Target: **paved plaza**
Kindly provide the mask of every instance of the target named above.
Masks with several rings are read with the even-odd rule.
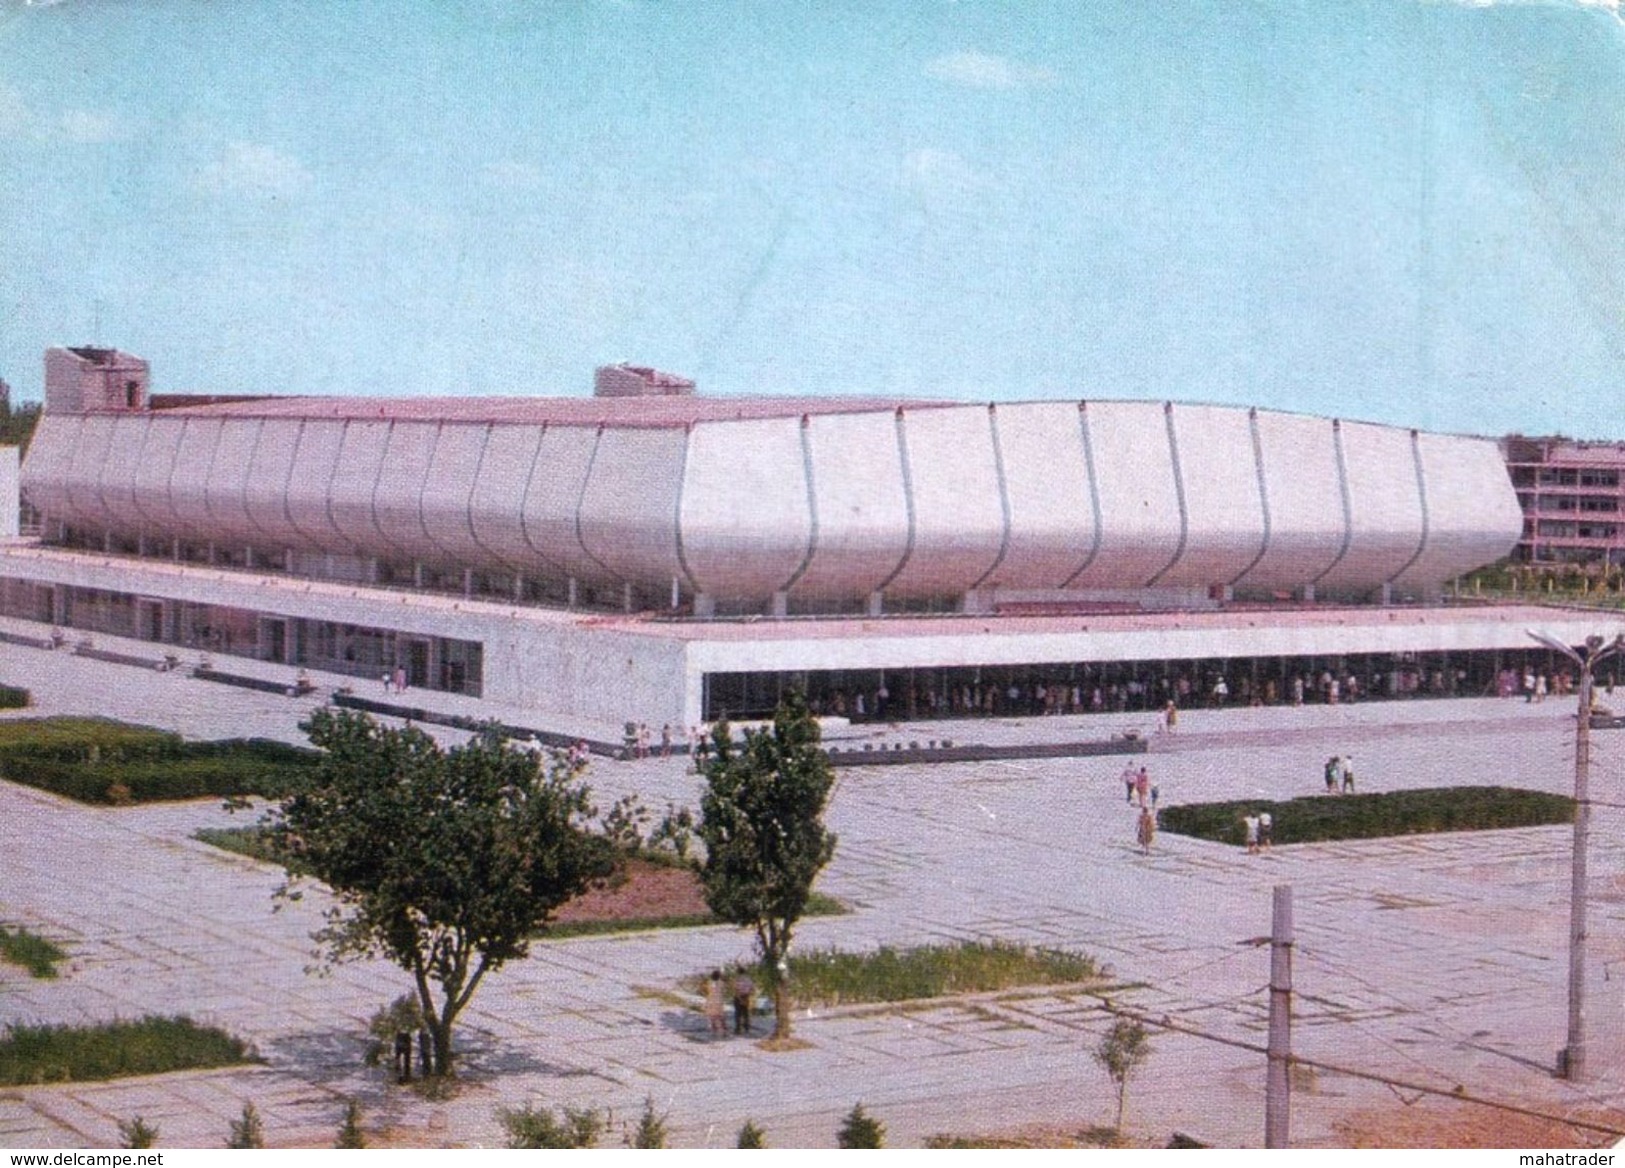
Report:
[[[272,912],[280,871],[191,840],[197,826],[238,823],[214,801],[123,809],[93,808],[0,782],[0,918],[51,936],[72,954],[63,978],[41,982],[0,964],[0,1022],[75,1022],[182,1012],[252,1040],[263,1065],[98,1084],[0,1090],[0,1146],[110,1146],[119,1120],[142,1114],[171,1145],[218,1145],[246,1099],[260,1108],[271,1144],[330,1143],[348,1097],[361,1099],[369,1126],[389,1125],[403,1143],[500,1144],[497,1108],[529,1102],[601,1106],[632,1122],[646,1097],[669,1116],[675,1145],[728,1145],[748,1118],[777,1146],[831,1146],[840,1116],[861,1100],[902,1147],[936,1132],[969,1134],[1111,1122],[1112,1088],[1089,1054],[1112,1021],[1097,990],[1020,991],[918,1005],[798,1011],[799,1050],[772,1054],[745,1040],[709,1041],[702,1016],[677,995],[679,978],[749,954],[747,935],[725,926],[544,943],[486,981],[461,1023],[466,1085],[450,1102],[428,1102],[360,1066],[365,1018],[408,987],[402,973],[380,962],[309,973],[319,897]],[[1140,856],[1114,756],[841,770],[828,818],[840,845],[819,887],[850,905],[849,915],[803,922],[801,949],[1002,937],[1090,953],[1111,967],[1113,1002],[1183,1028],[1153,1032],[1153,1056],[1130,1088],[1128,1125],[1137,1137],[1162,1142],[1176,1130],[1223,1146],[1262,1144],[1264,1057],[1238,1045],[1264,1043],[1269,951],[1271,886],[1290,883],[1295,893],[1295,1053],[1304,1057],[1550,1111],[1618,1105],[1616,1075],[1581,1089],[1549,1073],[1564,1033],[1570,829],[1559,827],[1276,848],[1265,856],[1164,833]],[[1363,790],[1492,782],[1567,792],[1572,778],[1573,701],[1460,700],[1190,712],[1144,756],[1166,804],[1316,793],[1328,754],[1352,754]],[[299,742],[297,723],[314,702],[0,644],[0,681],[31,687],[41,713],[100,713],[207,737],[260,734]],[[1625,766],[1625,731],[1596,734],[1593,932],[1606,940],[1625,936],[1618,808]],[[1064,741],[1152,728],[1149,714],[842,730],[848,738]],[[1300,1080],[1292,1111],[1294,1143],[1335,1145],[1337,1120],[1398,1102],[1385,1086],[1325,1071]],[[698,802],[699,781],[680,760],[594,761],[588,776],[602,802],[635,791],[649,807]],[[1614,986],[1625,982],[1625,947],[1604,963]]]

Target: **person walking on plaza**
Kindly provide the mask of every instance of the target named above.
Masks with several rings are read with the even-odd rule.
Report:
[[[1267,811],[1261,811],[1258,816],[1259,824],[1259,845],[1261,850],[1269,850],[1272,844],[1273,822],[1272,815]]]
[[[1337,784],[1341,769],[1341,760],[1335,755],[1328,758],[1324,766],[1324,777],[1326,794],[1335,794],[1337,790]]]
[[[715,1036],[726,1036],[725,1017],[725,987],[720,970],[713,970],[705,986],[705,1011],[710,1033]]]
[[[1243,817],[1245,843],[1248,854],[1256,854],[1259,850],[1260,826],[1260,817],[1256,814],[1250,814]]]
[[[1143,854],[1149,854],[1155,837],[1156,827],[1155,818],[1152,812],[1147,808],[1142,807],[1138,819],[1136,833],[1136,840]]]
[[[1342,794],[1355,794],[1355,777],[1351,757],[1344,757],[1341,763],[1341,784]]]
[[[756,991],[754,981],[750,976],[745,965],[741,964],[736,967],[732,988],[735,1034],[749,1034],[751,1030],[751,1007]]]
[[[1138,772],[1131,762],[1122,773],[1121,778],[1125,786],[1125,802],[1133,804]]]
[[[1174,700],[1169,699],[1164,708],[1164,729],[1168,732],[1173,732],[1177,726],[1178,718],[1178,708]]]
[[[1143,809],[1149,806],[1150,782],[1149,774],[1146,767],[1141,766],[1136,774],[1135,783],[1135,793],[1138,799],[1139,806]]]

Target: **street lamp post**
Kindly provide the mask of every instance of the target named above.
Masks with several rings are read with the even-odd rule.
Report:
[[[1590,819],[1589,778],[1592,695],[1595,665],[1625,650],[1625,634],[1617,635],[1611,643],[1597,635],[1588,636],[1581,651],[1576,651],[1551,634],[1528,629],[1528,634],[1543,646],[1567,658],[1579,668],[1579,700],[1576,729],[1574,792],[1575,807],[1571,872],[1567,1042],[1561,1056],[1560,1073],[1573,1082],[1586,1077],[1586,1048],[1584,1026],[1584,994],[1587,892],[1587,860]]]

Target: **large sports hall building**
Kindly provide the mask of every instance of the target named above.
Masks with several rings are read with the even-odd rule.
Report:
[[[21,491],[38,535],[0,545],[0,612],[48,625],[375,679],[400,669],[412,685],[603,722],[675,723],[762,712],[791,684],[828,709],[930,713],[1114,706],[1203,693],[1221,676],[1230,700],[1289,700],[1297,681],[1348,676],[1366,692],[1479,688],[1521,660],[1529,641],[1521,625],[1493,609],[1441,603],[1454,578],[1507,554],[1523,532],[1518,501],[1494,441],[1230,406],[1099,400],[991,404],[882,398],[704,397],[686,380],[632,365],[602,368],[591,398],[207,397],[151,394],[146,363],[113,349],[75,348],[47,352],[45,412],[21,470]]]

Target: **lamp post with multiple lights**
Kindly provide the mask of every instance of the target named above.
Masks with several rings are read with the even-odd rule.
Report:
[[[1584,996],[1587,890],[1587,859],[1590,819],[1589,778],[1592,696],[1595,666],[1602,661],[1625,652],[1625,634],[1617,635],[1611,642],[1598,635],[1589,636],[1578,651],[1551,634],[1528,629],[1528,634],[1543,646],[1573,662],[1579,670],[1579,700],[1576,731],[1574,793],[1575,807],[1571,875],[1567,1043],[1561,1054],[1559,1072],[1572,1082],[1586,1078],[1586,1048],[1584,1026]]]

